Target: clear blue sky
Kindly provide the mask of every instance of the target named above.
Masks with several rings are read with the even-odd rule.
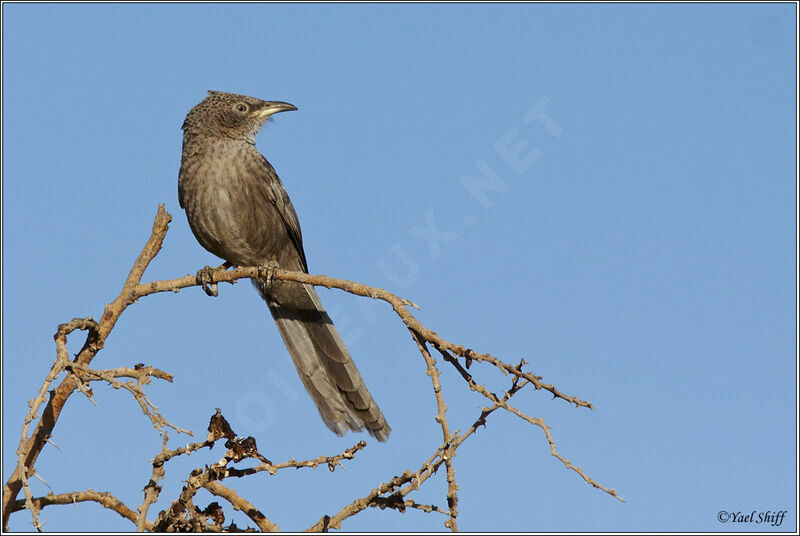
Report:
[[[210,88],[294,103],[299,111],[278,115],[257,140],[285,183],[301,220],[310,270],[387,288],[423,306],[418,318],[446,338],[516,363],[523,355],[546,381],[595,404],[595,411],[571,408],[539,391],[518,397],[517,406],[548,421],[561,454],[628,500],[624,504],[591,487],[553,458],[541,431],[511,416],[497,415],[454,459],[460,487],[460,529],[471,530],[587,531],[794,530],[796,526],[796,138],[795,5],[3,5],[3,481],[13,467],[23,414],[55,357],[52,336],[58,324],[79,316],[98,316],[116,294],[146,238],[159,202],[175,217],[162,250],[144,280],[175,278],[219,261],[196,243],[176,199],[182,120]],[[295,373],[266,308],[248,283],[240,283],[211,299],[198,289],[149,297],[128,309],[92,366],[106,368],[145,362],[174,373],[175,384],[151,386],[151,399],[173,422],[203,435],[213,408],[222,408],[238,435],[255,435],[262,453],[274,461],[334,454],[368,436],[334,437],[323,425]],[[304,470],[231,482],[284,530],[302,529],[388,478],[419,466],[441,441],[430,384],[416,346],[388,307],[339,292],[320,293],[394,430],[388,444],[371,443],[344,471]],[[110,491],[135,507],[161,440],[128,394],[97,384],[95,407],[78,394],[70,400],[49,445],[36,467],[56,493],[90,488]],[[45,508],[46,530],[130,530],[130,523],[92,503]],[[441,515],[370,510],[344,523],[344,530],[444,530]],[[466,429],[486,402],[445,366],[444,387],[454,428]],[[174,498],[189,470],[220,458],[217,450],[168,466],[163,499]],[[782,527],[718,522],[721,511],[789,511]],[[445,506],[443,472],[413,498]],[[476,195],[463,185],[489,167],[499,187]],[[475,364],[471,371],[494,390],[508,385],[492,368]],[[14,514],[11,529],[31,530],[29,515]],[[427,241],[430,226],[448,233]],[[76,353],[83,341],[76,334],[69,348]],[[172,433],[171,446],[188,442]],[[34,480],[36,495],[48,489]]]

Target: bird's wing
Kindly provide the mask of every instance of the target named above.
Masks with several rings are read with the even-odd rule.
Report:
[[[277,174],[274,169],[264,156],[260,155],[265,170],[267,174],[268,185],[271,191],[271,200],[275,205],[288,231],[289,236],[297,251],[300,257],[304,271],[308,273],[308,267],[302,241],[302,235],[298,217],[287,193]]]

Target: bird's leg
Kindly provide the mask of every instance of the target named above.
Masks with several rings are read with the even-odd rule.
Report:
[[[221,265],[216,268],[206,266],[202,269],[198,270],[196,277],[197,282],[210,297],[218,297],[218,287],[217,282],[214,281],[214,273],[218,271],[226,271],[235,266],[230,262],[226,261]],[[231,285],[235,283],[235,281],[231,281]]]
[[[213,279],[213,274],[218,268],[216,269],[206,265],[204,268],[197,271],[196,277],[196,281],[208,296],[214,297],[218,297],[218,289],[217,284]],[[223,264],[220,268],[225,265]]]
[[[273,278],[276,270],[280,267],[274,255],[271,260],[258,266],[260,276],[263,270],[265,272],[264,279],[266,288],[271,287]]]

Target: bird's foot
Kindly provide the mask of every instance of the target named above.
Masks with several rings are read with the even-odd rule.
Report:
[[[271,287],[274,275],[277,269],[279,269],[279,265],[274,258],[269,261],[258,266],[259,274],[261,276],[264,278],[264,282],[266,289]]]
[[[204,268],[197,271],[196,277],[196,281],[208,296],[214,297],[218,297],[218,288],[217,284],[213,279],[213,275],[216,269],[206,265]],[[226,265],[222,265],[221,268]]]

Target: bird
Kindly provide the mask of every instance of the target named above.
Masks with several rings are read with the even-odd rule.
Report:
[[[185,211],[190,227],[199,244],[230,266],[263,266],[276,263],[281,269],[308,272],[299,220],[288,195],[274,168],[255,146],[256,136],[273,114],[297,109],[294,105],[280,101],[268,101],[248,96],[209,90],[208,95],[188,112],[182,126],[183,134],[182,156],[178,180],[179,204]],[[305,388],[313,400],[325,425],[340,437],[349,431],[366,431],[379,441],[387,441],[391,430],[383,414],[367,388],[340,335],[324,308],[313,286],[271,278],[253,278],[253,285],[266,303]]]

